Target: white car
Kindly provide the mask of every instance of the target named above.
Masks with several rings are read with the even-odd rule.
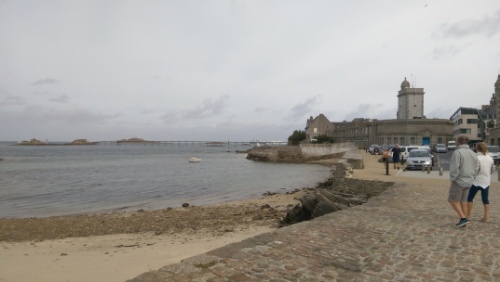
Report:
[[[434,151],[437,153],[445,153],[447,152],[447,148],[445,144],[436,144],[434,147]]]
[[[487,146],[488,150],[488,154],[493,158],[495,164],[496,164],[500,163],[500,146],[496,145],[489,145]]]
[[[418,169],[422,169],[422,167],[427,168],[428,166],[431,171],[433,164],[432,155],[428,149],[414,149],[409,152],[408,160],[407,158],[406,164],[407,164],[406,168],[407,170]]]
[[[447,146],[447,150],[450,151],[455,150],[456,146],[456,142],[454,141],[449,141]]]

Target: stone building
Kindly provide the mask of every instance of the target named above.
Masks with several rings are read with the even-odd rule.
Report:
[[[374,120],[369,131],[369,142],[377,144],[390,144],[413,145],[427,145],[432,146],[436,144],[444,144],[453,139],[452,135],[453,123],[447,119],[410,119],[402,120],[396,119],[394,120]]]
[[[311,117],[307,120],[305,129],[307,142],[310,142],[316,139],[319,135],[332,136],[333,130],[334,130],[334,126],[323,114],[319,114],[316,118]]]
[[[349,122],[345,121],[341,122],[333,122],[334,128],[334,137],[336,142],[352,142],[356,143],[360,147],[364,147],[369,141],[369,130],[373,121],[373,120],[362,118],[357,118]]]
[[[424,118],[424,95],[425,93],[423,88],[415,88],[411,87],[409,82],[405,78],[401,85],[401,89],[398,93],[398,106],[397,119],[402,120],[420,118]]]
[[[483,133],[483,140],[487,142],[488,143],[494,143],[490,137],[490,133],[491,129],[496,127],[497,123],[496,122],[496,98],[494,92],[490,100],[490,104],[488,105],[482,105],[481,109],[479,113],[482,118],[483,124],[482,123],[482,128],[484,128]]]
[[[453,139],[455,139],[460,135],[465,135],[469,138],[470,142],[475,143],[484,140],[483,131],[483,120],[479,110],[474,108],[461,107],[455,111],[450,118],[453,123]]]
[[[486,139],[490,145],[500,145],[500,103],[498,102],[496,104],[496,123],[495,127],[490,129],[489,132],[489,139]],[[496,101],[499,101],[500,97],[500,73],[495,83],[494,84],[494,89],[495,91],[494,96]]]
[[[385,120],[358,118],[351,121],[337,122],[332,123],[334,127],[333,136],[336,142],[353,142],[357,144],[359,148],[369,147],[372,144],[384,145],[382,144],[419,145],[432,145],[453,140],[453,123],[448,119],[427,119],[424,114],[424,88],[412,88],[406,78],[401,84],[401,89],[398,93],[398,108],[397,119]]]

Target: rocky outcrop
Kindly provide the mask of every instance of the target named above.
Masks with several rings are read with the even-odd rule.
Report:
[[[33,138],[29,141],[24,140],[17,143],[20,145],[44,145],[48,143],[48,142],[41,141],[35,138]]]
[[[72,140],[71,145],[94,145],[98,143],[99,142],[90,142],[86,139],[77,139],[73,141]]]
[[[345,163],[338,163],[331,178],[320,184],[317,188],[313,189],[308,193],[299,199],[300,203],[295,206],[289,208],[285,217],[281,223],[283,226],[315,218],[329,213],[365,203],[367,202],[370,197],[377,196],[393,183],[380,181],[354,179],[349,177],[353,170]]]

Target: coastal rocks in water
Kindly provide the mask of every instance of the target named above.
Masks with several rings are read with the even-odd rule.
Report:
[[[35,138],[33,138],[29,141],[24,140],[17,143],[20,145],[43,145],[48,143],[48,141],[41,141]]]
[[[370,197],[377,196],[393,183],[380,181],[362,180],[350,178],[346,178],[346,174],[348,174],[349,170],[344,163],[338,163],[334,172],[333,176],[305,195],[299,198],[300,204],[287,208],[287,214],[280,224],[283,226],[315,218],[329,213],[365,203],[367,202]]]
[[[72,140],[71,145],[94,145],[98,143],[99,142],[90,142],[86,139],[77,139],[73,141]]]
[[[63,145],[95,145],[99,143],[100,142],[90,142],[86,139],[77,139],[69,143],[55,142],[51,143],[50,144],[48,140],[44,141],[41,141],[37,139],[34,138],[29,141],[24,140],[19,142],[18,141],[18,145],[58,145],[56,146]]]
[[[183,203],[182,206],[184,208],[186,208],[190,206],[189,203]]]

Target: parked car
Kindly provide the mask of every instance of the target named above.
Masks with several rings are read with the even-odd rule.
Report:
[[[379,149],[378,150],[378,154],[380,154],[384,151],[383,150],[382,146],[376,144],[372,144],[368,149],[368,152],[371,154],[375,154],[375,148]]]
[[[437,153],[445,153],[447,152],[447,148],[445,144],[438,144],[434,145],[433,151]]]
[[[450,151],[455,150],[456,146],[456,142],[454,141],[448,141],[447,150]]]
[[[489,145],[487,146],[488,150],[488,154],[493,158],[495,164],[499,164],[500,162],[500,146],[496,145]]]
[[[432,155],[428,149],[414,149],[409,152],[408,160],[407,158],[406,164],[407,164],[406,168],[407,170],[418,169],[422,169],[422,167],[429,168],[431,171],[433,164]]]

